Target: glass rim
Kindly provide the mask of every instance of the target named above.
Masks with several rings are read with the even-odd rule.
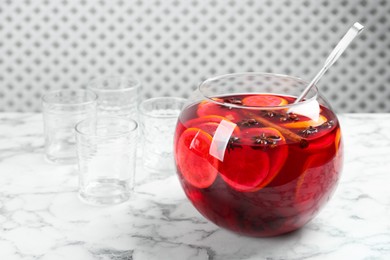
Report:
[[[155,97],[147,99],[146,99],[141,102],[138,106],[138,110],[142,115],[154,118],[168,118],[177,117],[177,115],[154,115],[149,112],[148,113],[144,107],[147,104],[154,102],[158,100],[163,100],[167,101],[172,100],[178,101],[183,103],[183,106],[187,101],[188,103],[188,99],[180,97]]]
[[[44,105],[45,104],[49,104],[55,106],[61,106],[65,107],[70,106],[75,106],[92,104],[96,102],[98,98],[97,94],[87,89],[57,89],[55,90],[51,90],[42,95],[41,99]],[[55,94],[62,93],[66,93],[68,94],[73,92],[74,94],[75,92],[80,94],[81,93],[86,94],[86,93],[91,95],[91,100],[81,101],[82,102],[64,103],[56,101],[51,101],[47,100],[51,97],[54,97]]]
[[[250,106],[233,104],[228,102],[222,102],[212,99],[214,98],[207,95],[202,91],[202,87],[208,84],[211,84],[211,82],[231,77],[244,76],[246,75],[251,76],[268,76],[282,78],[287,78],[295,80],[306,84],[307,86],[309,83],[301,78],[293,76],[283,74],[263,72],[240,72],[238,73],[230,73],[224,74],[209,78],[200,83],[198,87],[199,92],[201,93],[203,97],[212,102],[221,105],[228,106],[234,108],[250,109],[259,110],[270,110],[277,109],[290,108],[301,105],[309,103],[318,98],[318,89],[316,85],[315,85],[310,89],[309,93],[314,92],[313,96],[309,98],[305,98],[296,104],[294,103],[284,105],[272,106]],[[272,93],[275,94],[284,94],[282,93]],[[267,94],[265,92],[261,94]]]
[[[141,86],[141,82],[139,79],[132,75],[108,75],[106,76],[101,76],[95,77],[90,80],[87,85],[87,88],[93,90],[93,91],[106,92],[114,92],[129,91],[135,89],[139,89]],[[119,80],[126,79],[131,79],[136,84],[123,88],[116,88],[112,89],[102,88],[95,87],[96,84],[105,80],[109,80],[111,79]]]
[[[137,121],[133,119],[120,117],[116,116],[102,116],[98,117],[89,117],[82,120],[76,124],[74,128],[77,135],[85,136],[97,138],[103,138],[118,137],[127,135],[131,133],[132,133],[138,129],[138,123]],[[97,122],[106,119],[113,119],[119,121],[125,122],[130,124],[133,124],[133,127],[128,127],[130,128],[120,133],[116,133],[104,135],[92,134],[85,131],[83,131],[80,129],[85,123],[87,127],[89,125],[88,124],[94,121]]]

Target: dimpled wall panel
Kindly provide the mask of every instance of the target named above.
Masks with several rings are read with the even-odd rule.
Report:
[[[220,74],[247,71],[261,71],[288,74],[310,80],[320,68],[330,51],[353,23],[358,21],[365,25],[366,29],[321,80],[319,86],[337,112],[390,112],[390,77],[388,73],[390,65],[390,0],[266,0],[153,0],[135,1],[103,0],[97,1],[77,0],[1,0],[0,5],[0,111],[41,111],[40,97],[47,90],[62,88],[83,88],[92,77],[111,74],[135,74],[143,83],[142,97],[169,96],[179,96],[188,97],[202,80]]]

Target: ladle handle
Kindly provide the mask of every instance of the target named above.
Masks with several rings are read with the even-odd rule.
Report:
[[[318,81],[331,66],[332,66],[345,50],[354,39],[364,28],[364,26],[357,22],[347,31],[347,32],[344,36],[339,42],[330,54],[326,60],[323,67],[317,74],[304,90],[301,94],[295,101],[294,103],[298,103],[299,102],[306,96],[309,91]]]

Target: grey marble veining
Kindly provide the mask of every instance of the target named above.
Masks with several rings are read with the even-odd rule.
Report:
[[[111,207],[94,207],[83,204],[77,197],[77,166],[59,166],[46,162],[43,157],[42,117],[38,114],[2,113],[0,120],[0,259],[78,260],[105,259],[123,260],[134,259],[284,259],[390,259],[390,114],[345,114],[339,116],[344,134],[345,156],[344,168],[340,183],[332,199],[314,220],[298,231],[284,236],[269,238],[252,238],[240,236],[219,228],[202,217],[192,206],[185,196],[175,175],[159,176],[148,173],[138,167],[136,192],[129,202]]]

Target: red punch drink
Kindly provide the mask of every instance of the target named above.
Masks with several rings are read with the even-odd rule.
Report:
[[[295,113],[292,104],[295,97],[272,94],[235,94],[214,97],[190,104],[182,112],[177,125],[175,136],[175,157],[178,175],[182,186],[187,196],[200,213],[217,225],[244,235],[257,236],[274,236],[298,229],[312,219],[329,199],[338,181],[342,165],[343,153],[339,123],[334,113],[327,107],[317,102],[319,113]]]

